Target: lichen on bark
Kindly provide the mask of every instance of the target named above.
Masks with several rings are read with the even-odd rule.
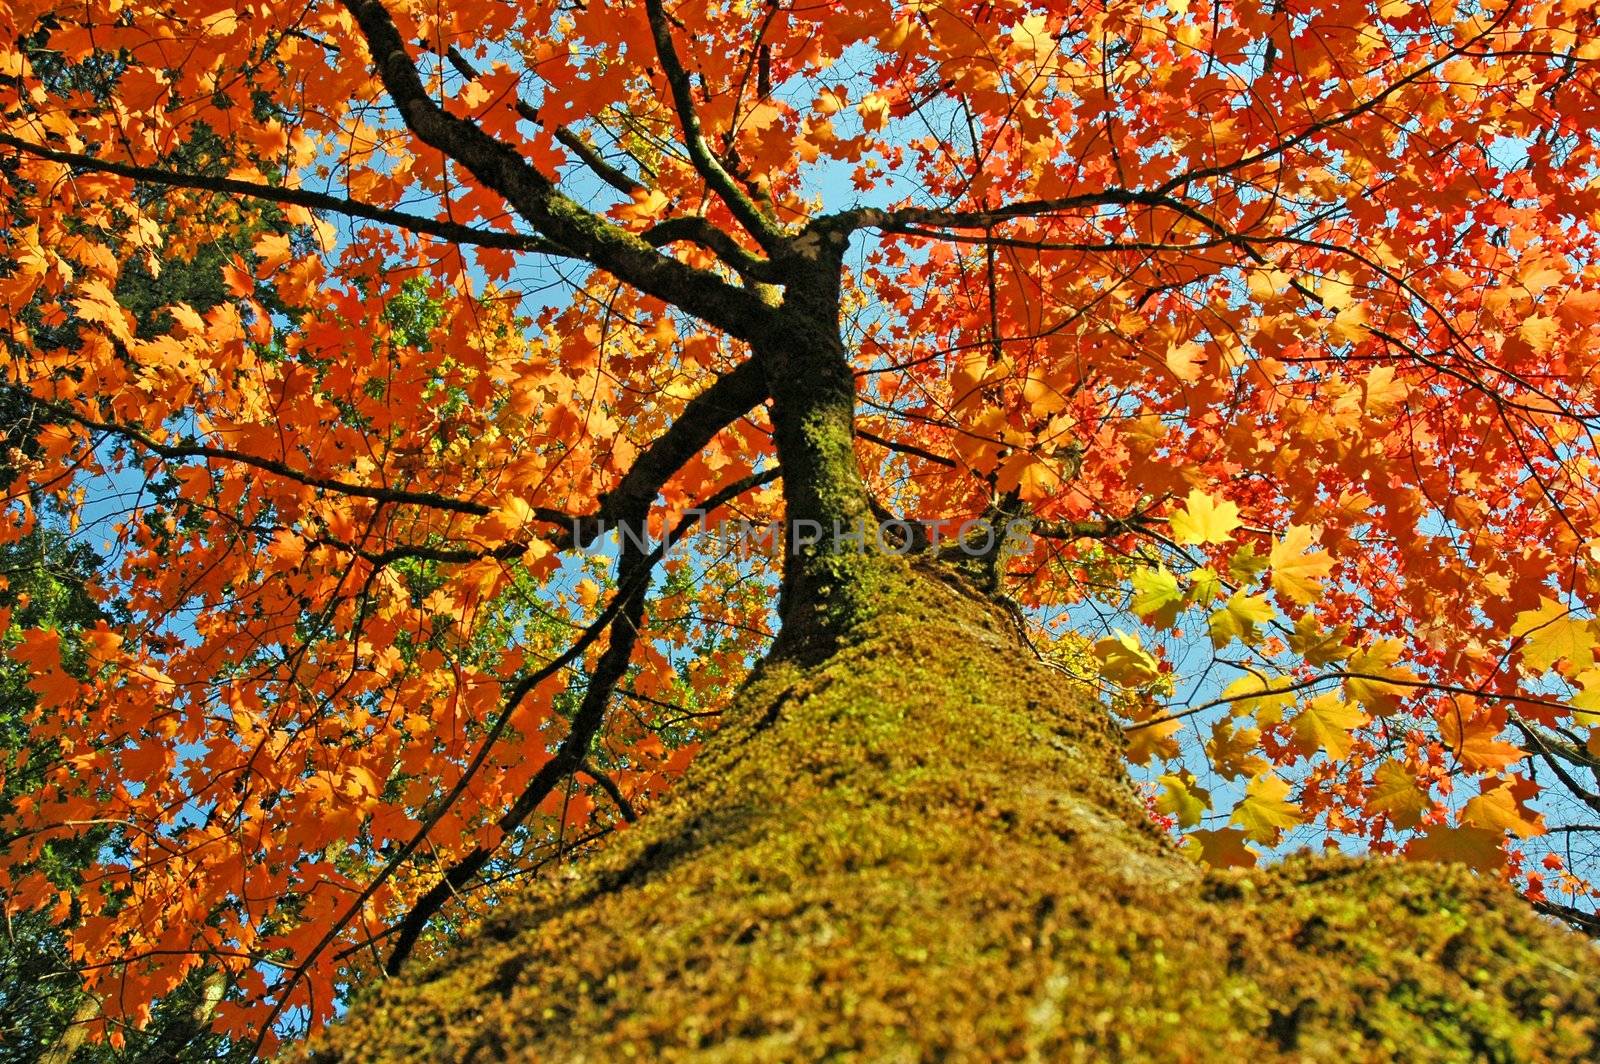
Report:
[[[1595,1060],[1600,962],[1591,943],[1547,924],[1504,887],[1451,866],[1296,857],[1264,872],[1208,873],[1188,862],[1148,820],[1124,772],[1120,734],[1088,691],[1039,661],[1016,639],[1010,618],[954,576],[891,558],[875,560],[876,609],[857,613],[823,659],[779,653],[756,671],[722,726],[669,798],[569,879],[531,884],[445,957],[410,969],[360,1002],[314,1048],[317,1061],[518,1060],[580,1061],[1003,1060]]]

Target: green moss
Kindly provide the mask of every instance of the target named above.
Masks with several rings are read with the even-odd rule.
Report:
[[[940,580],[885,559],[875,574],[875,603],[820,664],[779,657],[753,677],[732,717],[670,798],[569,881],[535,884],[451,955],[412,969],[360,1005],[320,1043],[318,1059],[359,1061],[476,1060],[648,1061],[1241,1059],[1350,1060],[1593,1060],[1600,966],[1591,945],[1546,925],[1503,888],[1445,866],[1297,859],[1262,873],[1203,875],[1149,825],[1122,770],[1120,738],[1091,696],[1017,646],[1005,615]]]

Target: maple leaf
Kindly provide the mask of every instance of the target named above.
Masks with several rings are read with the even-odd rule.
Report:
[[[1340,625],[1330,629],[1324,629],[1314,614],[1308,612],[1296,620],[1293,634],[1287,639],[1291,650],[1300,655],[1311,665],[1318,666],[1349,658],[1356,653],[1356,648],[1345,643],[1351,633],[1348,625]]]
[[[133,333],[130,326],[131,316],[119,303],[109,288],[98,281],[90,280],[80,286],[80,296],[74,300],[73,305],[81,319],[104,325],[113,336],[125,343],[133,339]]]
[[[1364,405],[1369,413],[1379,417],[1388,417],[1409,394],[1410,390],[1406,382],[1395,380],[1395,368],[1391,366],[1380,366],[1370,370],[1363,381]]]
[[[1306,551],[1317,541],[1314,530],[1298,526],[1290,526],[1283,539],[1274,541],[1269,558],[1272,572],[1271,581],[1273,588],[1295,603],[1305,605],[1316,602],[1323,593],[1322,582],[1334,562],[1325,550]]]
[[[1247,785],[1245,798],[1236,806],[1229,822],[1243,829],[1250,840],[1265,844],[1274,844],[1283,829],[1303,823],[1304,817],[1299,806],[1285,799],[1291,787],[1287,782],[1273,775],[1267,774],[1256,777]]]
[[[1237,828],[1203,829],[1191,832],[1186,838],[1186,850],[1190,852],[1201,862],[1215,868],[1250,868],[1256,865],[1259,858],[1257,853],[1245,845],[1248,835],[1244,830]]]
[[[1179,755],[1179,747],[1174,737],[1182,725],[1182,720],[1164,720],[1158,722],[1126,730],[1126,755],[1130,763],[1137,765],[1147,765],[1155,757],[1170,759]]]
[[[1217,498],[1197,488],[1190,491],[1185,508],[1172,516],[1170,526],[1174,541],[1180,544],[1208,544],[1225,542],[1231,538],[1231,533],[1239,525],[1239,508],[1229,500]]]
[[[1522,661],[1536,670],[1544,671],[1560,660],[1589,661],[1591,652],[1597,644],[1593,622],[1573,617],[1569,608],[1542,595],[1539,609],[1518,613],[1509,633],[1512,638],[1522,640],[1521,651]]]
[[[1476,773],[1497,773],[1526,757],[1526,752],[1517,746],[1498,740],[1505,724],[1503,712],[1481,709],[1470,699],[1460,698],[1443,707],[1438,718],[1440,735],[1451,754],[1464,768]]]
[[[1222,690],[1220,698],[1230,701],[1232,716],[1252,715],[1263,726],[1274,724],[1281,720],[1283,710],[1293,704],[1295,695],[1286,689],[1293,683],[1288,677],[1264,677],[1251,672],[1235,680]]]
[[[1168,774],[1158,778],[1164,789],[1155,801],[1158,810],[1173,815],[1180,827],[1191,827],[1199,823],[1203,815],[1211,806],[1209,792],[1197,786],[1192,776],[1186,773]]]
[[[1583,669],[1573,680],[1580,688],[1580,692],[1569,699],[1569,703],[1573,708],[1574,721],[1581,725],[1600,725],[1600,669]]]
[[[1260,740],[1260,729],[1243,725],[1237,726],[1226,720],[1219,720],[1213,726],[1211,736],[1206,745],[1206,752],[1214,771],[1225,779],[1252,778],[1264,772],[1270,764],[1256,753]]]
[[[1415,828],[1420,822],[1422,814],[1432,807],[1432,802],[1425,790],[1419,786],[1413,773],[1398,761],[1383,761],[1374,773],[1374,782],[1367,798],[1367,806],[1376,811],[1387,814],[1396,827],[1403,829]]]
[[[222,264],[221,271],[229,294],[236,298],[247,298],[255,292],[255,281],[242,261],[236,257]]]
[[[1546,834],[1543,815],[1527,808],[1523,800],[1518,797],[1513,786],[1503,780],[1497,779],[1485,784],[1480,794],[1467,802],[1462,811],[1462,820],[1464,824],[1510,832],[1523,838]]]
[[[65,671],[62,662],[60,633],[52,629],[30,629],[22,634],[17,646],[11,652],[16,659],[29,667],[30,676],[26,685],[39,697],[40,705],[47,708],[61,707],[75,701],[81,690],[79,682]]]
[[[1059,490],[1062,483],[1061,475],[1050,462],[1029,451],[1018,451],[1003,462],[997,471],[997,486],[1004,491],[1015,491],[1020,499],[1030,503],[1049,498]]]
[[[1328,693],[1314,699],[1290,721],[1298,752],[1309,756],[1319,750],[1325,750],[1330,757],[1339,760],[1348,756],[1354,744],[1353,731],[1369,722],[1370,718],[1358,708],[1346,702],[1337,693]]]
[[[1487,874],[1498,872],[1505,865],[1505,857],[1502,847],[1503,831],[1472,826],[1456,827],[1437,826],[1429,828],[1424,834],[1410,841],[1404,851],[1406,858],[1414,860],[1465,864],[1479,872]]]
[[[1163,567],[1156,569],[1139,569],[1132,577],[1134,595],[1130,607],[1140,618],[1158,628],[1171,628],[1184,602],[1184,596],[1174,575]]]
[[[1097,641],[1093,647],[1093,653],[1099,662],[1101,675],[1119,685],[1128,688],[1138,687],[1158,679],[1160,675],[1159,664],[1140,644],[1136,636],[1124,632],[1119,629],[1113,635]]]
[[[1199,380],[1206,361],[1204,347],[1192,341],[1170,347],[1165,356],[1165,364],[1171,373],[1181,381],[1192,384]]]
[[[1399,640],[1385,638],[1352,655],[1346,667],[1349,674],[1344,681],[1344,689],[1347,697],[1359,703],[1375,715],[1384,715],[1394,712],[1399,700],[1407,691],[1406,687],[1384,682],[1388,680],[1410,681],[1415,679],[1415,673],[1406,668],[1394,665],[1405,648]]]
[[[1527,344],[1537,352],[1545,352],[1549,350],[1551,342],[1558,329],[1555,319],[1539,315],[1531,315],[1518,326],[1518,334]]]
[[[1236,591],[1227,601],[1222,608],[1212,613],[1208,619],[1211,640],[1214,646],[1221,647],[1236,639],[1249,644],[1256,640],[1256,625],[1270,621],[1274,615],[1274,610],[1265,595],[1247,595],[1242,591]]]
[[[1221,595],[1224,586],[1220,577],[1211,567],[1201,567],[1190,574],[1190,586],[1184,597],[1184,606],[1207,605]]]
[[[1254,581],[1270,565],[1269,559],[1260,556],[1256,549],[1254,542],[1246,544],[1235,551],[1228,561],[1228,572],[1235,580],[1246,583]]]

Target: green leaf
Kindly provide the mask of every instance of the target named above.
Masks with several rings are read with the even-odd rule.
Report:
[[[1165,790],[1156,798],[1156,806],[1159,811],[1173,815],[1180,827],[1191,827],[1199,823],[1203,815],[1211,806],[1209,792],[1197,786],[1189,773],[1184,772],[1177,774],[1165,774],[1159,780]]]
[[[1269,561],[1259,554],[1255,545],[1252,541],[1238,549],[1228,561],[1228,569],[1231,576],[1239,583],[1250,583],[1257,579],[1268,567]]]
[[[1132,576],[1134,595],[1131,605],[1133,612],[1148,623],[1158,628],[1165,629],[1172,627],[1183,604],[1183,594],[1174,575],[1164,567],[1156,569],[1141,569]]]

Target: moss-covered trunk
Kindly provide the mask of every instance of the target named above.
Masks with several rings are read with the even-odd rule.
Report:
[[[320,1044],[319,1059],[357,1062],[482,1060],[645,1061],[1241,1059],[1380,1060],[1595,1060],[1597,959],[1591,944],[1543,923],[1506,889],[1449,866],[1299,859],[1266,873],[1203,874],[1149,825],[1122,768],[1120,740],[1100,704],[1018,644],[1008,617],[956,582],[885,559],[873,578],[881,609],[853,619],[830,655],[803,665],[782,656],[759,669],[720,731],[665,802],[568,880],[533,885],[444,960],[409,970],[359,1006]]]

